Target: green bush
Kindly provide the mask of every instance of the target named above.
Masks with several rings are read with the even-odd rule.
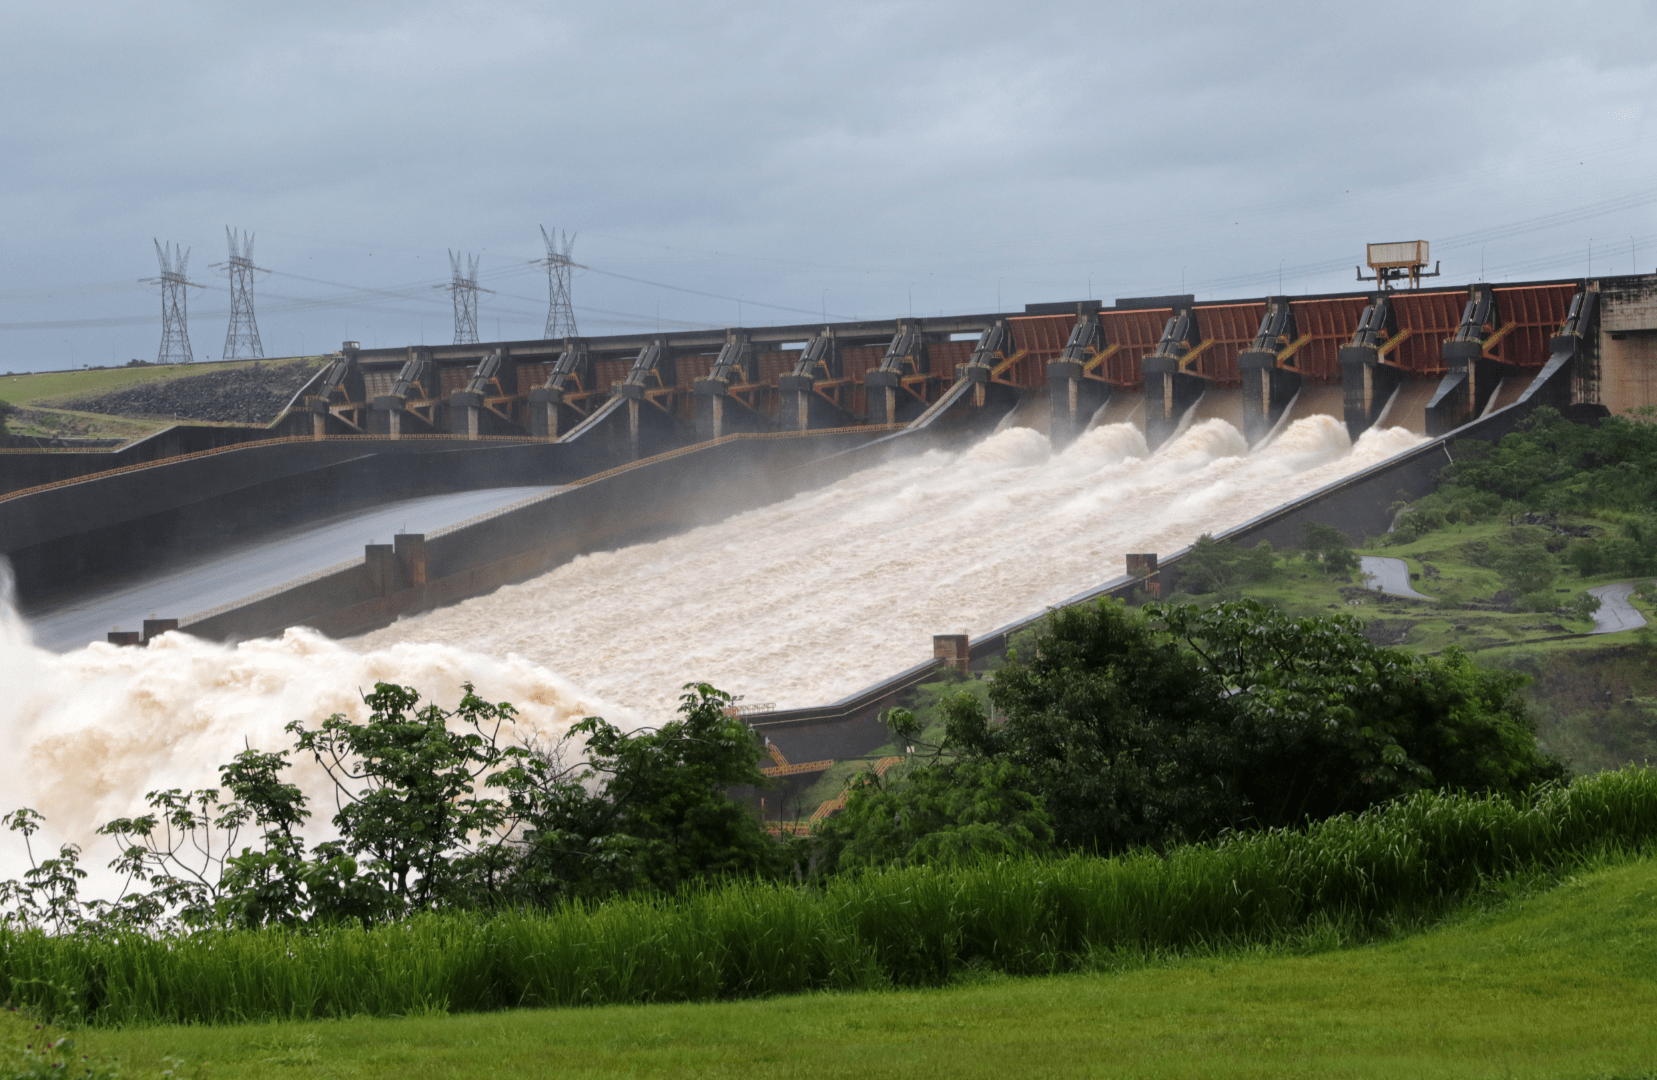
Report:
[[[1511,793],[1562,775],[1562,765],[1538,751],[1532,722],[1517,695],[1525,676],[1480,669],[1458,651],[1426,658],[1371,644],[1357,620],[1344,616],[1293,618],[1252,600],[1206,607],[1149,604],[1137,611],[1112,600],[1054,610],[1028,648],[991,678],[989,698],[1002,717],[994,723],[979,701],[966,697],[947,702],[949,747],[964,758],[1013,764],[1029,777],[1030,791],[1042,798],[1062,847],[1105,852],[1203,838],[1226,828],[1283,826],[1351,811],[1421,789],[1443,787]]]
[[[0,929],[0,996],[40,1010],[101,1023],[217,1023],[630,1002],[705,1000],[833,988],[936,984],[969,967],[1035,974],[1087,967],[1117,956],[1201,950],[1285,940],[1311,926],[1333,922],[1360,934],[1384,933],[1401,921],[1433,915],[1495,875],[1568,868],[1597,853],[1637,848],[1657,838],[1657,772],[1627,768],[1511,799],[1422,792],[1385,806],[1298,829],[1231,834],[1212,843],[1110,858],[1017,859],[877,871],[814,888],[751,881],[691,889],[677,897],[565,903],[545,912],[424,914],[372,928],[333,926],[307,932],[279,926],[156,938],[142,935],[55,936],[38,930]]]
[[[1552,408],[1539,408],[1515,431],[1487,450],[1471,439],[1461,441],[1457,460],[1442,471],[1439,487],[1399,516],[1394,539],[1406,543],[1445,525],[1514,517],[1528,512],[1630,515],[1639,521],[1623,531],[1624,544],[1592,554],[1578,553],[1594,543],[1573,545],[1567,557],[1585,576],[1603,572],[1650,573],[1657,570],[1657,520],[1650,512],[1657,495],[1657,428],[1649,411],[1635,416],[1613,416],[1594,426],[1570,423]]]

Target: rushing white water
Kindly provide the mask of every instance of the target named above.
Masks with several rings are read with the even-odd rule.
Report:
[[[1368,432],[1352,447],[1339,420],[1317,415],[1293,423],[1274,443],[1251,455],[1237,430],[1220,419],[1197,423],[1152,456],[1133,425],[1096,428],[1056,455],[1043,435],[1026,428],[1008,428],[958,453],[938,451],[873,467],[828,487],[660,541],[579,558],[536,579],[395,624],[356,640],[358,648],[377,649],[404,642],[441,641],[550,667],[603,696],[653,716],[669,710],[682,683],[702,679],[752,700],[804,706],[836,699],[930,656],[933,633],[983,633],[1122,574],[1127,551],[1173,552],[1206,532],[1220,531],[1421,441],[1401,429]]]
[[[486,699],[511,701],[520,711],[516,734],[554,742],[576,719],[597,713],[631,727],[632,713],[577,689],[564,678],[522,659],[490,657],[449,645],[411,643],[370,650],[352,649],[305,629],[290,630],[282,637],[226,646],[175,633],[162,636],[145,649],[96,644],[63,655],[35,646],[7,596],[0,605],[0,683],[7,691],[0,703],[0,812],[28,805],[47,815],[50,843],[68,839],[91,848],[96,824],[141,811],[146,791],[176,787],[190,789],[216,785],[217,767],[249,745],[266,751],[290,746],[293,738],[282,729],[293,719],[312,724],[336,712],[363,719],[367,711],[358,695],[380,680],[409,684],[446,708],[458,703],[461,684],[471,680]],[[301,761],[296,779],[312,795],[319,825],[332,814],[331,786],[319,769]],[[0,837],[0,877],[15,877],[26,867],[19,841]],[[100,846],[89,858],[95,866],[114,853]]]
[[[1250,455],[1238,431],[1219,419],[1198,423],[1151,456],[1136,427],[1099,427],[1056,455],[1039,432],[1011,427],[959,452],[936,451],[870,468],[830,486],[664,540],[580,558],[542,576],[341,644],[305,629],[230,647],[170,633],[144,650],[97,644],[60,655],[35,646],[7,596],[0,603],[1,811],[28,804],[47,814],[54,835],[87,843],[95,824],[140,810],[149,789],[213,785],[218,767],[246,745],[269,749],[290,745],[286,723],[365,713],[358,694],[380,679],[413,685],[443,705],[453,705],[465,680],[491,700],[510,700],[523,712],[519,732],[554,739],[582,715],[602,714],[625,728],[666,717],[683,683],[702,679],[752,700],[799,706],[833,700],[929,656],[932,633],[982,633],[1121,574],[1126,551],[1170,552],[1420,442],[1404,430],[1371,431],[1351,447],[1338,420],[1318,415],[1294,423],[1271,445]],[[0,842],[0,877],[18,873],[16,844]],[[301,768],[298,780],[316,798],[328,789],[319,772]]]

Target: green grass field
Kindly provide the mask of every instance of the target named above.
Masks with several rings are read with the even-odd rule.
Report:
[[[64,402],[148,382],[161,381],[242,367],[254,361],[208,364],[102,368],[69,371],[0,375],[0,400],[20,408],[9,420],[6,427],[14,434],[44,437],[61,436],[130,439],[148,434],[167,426],[164,421],[111,416],[57,407]],[[294,358],[272,358],[261,363],[280,363]],[[310,357],[312,365],[321,363],[325,357]]]
[[[156,381],[233,369],[255,363],[280,363],[292,358],[274,358],[263,361],[256,361],[184,365],[100,368],[75,371],[14,374],[0,376],[0,399],[14,405],[50,404],[58,400],[119,389],[142,382]],[[312,362],[320,362],[323,357],[314,357]]]
[[[120,1060],[125,1075],[233,1077],[752,1076],[778,1077],[991,1076],[1280,1077],[1634,1077],[1657,1067],[1657,862],[1642,859],[1574,875],[1553,889],[1516,893],[1493,910],[1469,908],[1436,929],[1388,943],[1291,955],[1258,952],[1154,963],[1131,970],[1027,979],[986,976],[934,990],[819,994],[725,1003],[565,1009],[216,1027],[160,1027],[80,1032],[78,1049]]]

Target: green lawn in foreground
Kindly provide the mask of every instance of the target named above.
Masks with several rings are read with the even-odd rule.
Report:
[[[1377,1077],[1603,1077],[1644,1075],[1657,1062],[1657,862],[1643,860],[1589,873],[1488,914],[1471,914],[1444,928],[1386,944],[1303,956],[1261,956],[1190,960],[1121,973],[983,982],[930,991],[816,995],[735,1003],[601,1008],[211,1028],[162,1028],[82,1032],[81,1049],[120,1057],[125,1075],[154,1075],[167,1055],[184,1060],[178,1076],[227,1077],[741,1076],[782,1077],[984,1076]]]

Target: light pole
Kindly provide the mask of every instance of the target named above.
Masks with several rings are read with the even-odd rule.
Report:
[[[1001,289],[1003,278],[998,277],[997,284],[997,297],[996,310],[999,314],[1002,306]]]
[[[916,283],[910,282],[908,289],[908,312],[910,317],[913,318],[913,302],[912,295],[913,285]]]

